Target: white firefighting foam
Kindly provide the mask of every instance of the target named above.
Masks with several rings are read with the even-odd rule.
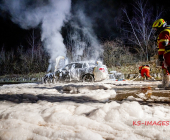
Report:
[[[169,131],[170,127],[169,125],[160,126],[160,125],[155,126],[147,125],[133,125],[134,121],[144,123],[147,121],[170,121],[170,107],[167,105],[157,105],[150,107],[146,105],[141,105],[135,101],[130,102],[130,101],[119,103],[115,101],[105,102],[110,98],[115,97],[116,93],[112,88],[115,86],[113,81],[108,81],[102,85],[107,87],[107,90],[101,89],[97,89],[91,90],[86,88],[79,90],[79,94],[66,94],[58,89],[68,84],[59,83],[56,85],[52,84],[46,85],[31,84],[9,85],[0,86],[0,95],[1,99],[9,95],[9,98],[0,102],[0,139],[5,140],[26,140],[30,139],[43,140],[57,140],[68,139],[91,140],[102,140],[106,139],[125,140],[145,140],[158,139],[156,140],[168,139],[170,135]],[[76,83],[77,87],[84,86],[98,86],[98,83],[90,84]],[[20,104],[14,102],[21,96],[25,99]],[[33,100],[42,97],[40,101],[29,103]],[[118,82],[118,84],[128,84],[124,81],[122,82]],[[135,82],[131,82],[132,86]],[[137,82],[140,86],[140,82]]]

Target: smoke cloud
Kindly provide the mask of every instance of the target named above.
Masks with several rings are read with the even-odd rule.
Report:
[[[73,46],[72,49],[73,61],[86,60],[96,60],[100,59],[103,52],[102,46],[100,44],[95,33],[94,32],[92,25],[92,19],[89,17],[87,17],[84,11],[82,6],[77,6],[76,12],[75,13],[70,24],[71,25],[71,29],[70,32],[67,36],[68,40],[70,40],[69,45]]]
[[[42,30],[41,31],[41,40],[43,41],[44,45],[51,57],[51,60],[54,60],[57,56],[61,55],[64,56],[66,55],[66,49],[64,44],[63,43],[63,38],[60,32],[63,25],[67,20],[70,13],[71,5],[71,0],[43,0],[41,1],[37,0],[31,1],[33,0],[3,0],[2,4],[0,6],[1,9],[8,12],[11,16],[11,20],[15,23],[21,26],[22,28],[27,29],[34,28],[40,25]]]

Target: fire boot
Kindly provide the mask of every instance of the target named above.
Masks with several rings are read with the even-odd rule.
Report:
[[[169,75],[165,76],[167,77],[165,84],[165,88],[166,90],[170,90],[169,77]]]
[[[166,69],[163,69],[162,72],[162,84],[157,86],[159,87],[157,88],[162,88],[169,87],[169,76],[166,71]]]
[[[166,90],[170,90],[170,84],[169,79],[170,81],[169,77],[170,79],[169,75],[165,76],[167,77],[166,80],[165,84],[165,88]]]
[[[168,83],[166,87],[165,88],[166,90],[170,90],[170,83],[168,78]],[[170,73],[170,67],[167,67],[168,73]],[[169,74],[168,77],[169,79]]]

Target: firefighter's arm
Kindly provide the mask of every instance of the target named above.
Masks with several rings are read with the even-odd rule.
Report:
[[[163,55],[165,51],[165,50],[164,48],[162,52],[160,48],[158,51],[158,59],[160,63],[159,65],[162,66],[163,64],[164,59]]]
[[[163,55],[165,51],[165,47],[162,42],[159,42],[159,45],[158,48],[159,46],[158,53],[159,56],[158,57],[160,61],[163,61]]]
[[[163,54],[162,54],[160,55],[159,56],[159,61],[164,61]]]
[[[163,64],[164,59],[163,55],[165,51],[165,49],[159,49],[158,52],[158,57],[160,64],[158,65],[162,66]]]
[[[160,33],[159,37],[158,46],[159,50],[158,51],[159,55],[163,55],[166,49],[166,48],[169,44],[169,39],[170,33],[167,31],[162,31],[164,32]]]
[[[139,69],[139,73],[141,73],[142,66],[140,66]]]
[[[169,41],[169,32],[166,32],[163,34],[162,45],[166,47],[167,45],[168,47]]]
[[[161,63],[164,61],[163,55],[165,52],[165,45],[166,47],[169,43],[169,32],[165,31],[164,31],[159,35],[158,48],[159,48],[158,51],[158,56],[159,54],[158,58]]]

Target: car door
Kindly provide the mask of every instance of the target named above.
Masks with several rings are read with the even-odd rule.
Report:
[[[74,80],[76,75],[75,74],[75,64],[72,64],[69,70],[70,78],[70,80]]]
[[[83,68],[84,64],[85,63],[77,63],[75,66],[78,79],[78,80],[82,80],[82,74],[83,76],[85,72],[85,68]]]
[[[70,70],[71,81],[72,80],[78,80],[79,82],[80,78],[82,66],[82,63],[75,63],[73,64],[72,65],[72,66]]]

